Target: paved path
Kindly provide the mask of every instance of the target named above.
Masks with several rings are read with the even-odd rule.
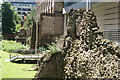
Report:
[[[38,59],[42,57],[43,57],[43,55],[39,55],[35,56],[31,55],[33,56],[29,56],[25,55],[26,56],[15,56],[10,59],[11,62],[16,60],[17,59]]]

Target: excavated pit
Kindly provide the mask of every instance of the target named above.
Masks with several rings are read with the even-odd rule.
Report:
[[[100,31],[98,26],[96,17],[92,11],[88,11],[80,10],[82,9],[76,10],[72,9],[68,14],[67,30],[66,32],[59,41],[61,43],[57,43],[61,46],[62,44],[62,52],[57,55],[59,56],[63,55],[62,56],[61,60],[60,59],[53,64],[51,65],[55,65],[59,66],[62,65],[61,68],[61,69],[53,68],[57,70],[58,73],[59,71],[64,75],[60,76],[62,74],[57,74],[58,76],[62,78],[68,79],[69,78],[102,78],[106,79],[110,78],[119,79],[119,64],[120,58],[119,47],[113,42],[109,40],[103,38],[103,32]],[[49,56],[49,60],[45,61],[44,62],[44,67],[43,65],[40,69],[36,75],[36,79],[41,78],[40,74],[44,74],[42,73],[43,71],[45,75],[49,75],[50,73],[49,71],[45,70],[45,66],[49,66],[54,60],[51,59],[55,55],[55,58],[56,56],[54,53],[51,58]],[[39,66],[40,68],[43,59],[39,61]],[[53,76],[49,76],[49,78],[53,78],[54,77]],[[58,64],[59,61],[61,61],[61,63],[63,64]],[[54,67],[48,68],[52,70],[54,69],[52,68]],[[56,72],[55,72],[51,74],[56,74]],[[48,77],[46,76],[44,77],[46,78]],[[54,78],[58,78],[56,76]],[[44,76],[42,76],[43,79]],[[64,55],[64,59],[63,57]],[[55,59],[56,60],[57,60],[56,58]],[[50,64],[47,64],[48,63]]]

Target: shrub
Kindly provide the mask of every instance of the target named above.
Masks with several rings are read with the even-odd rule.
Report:
[[[21,28],[20,29],[21,25],[19,24],[17,24],[16,27],[15,31],[18,32]]]
[[[47,46],[42,46],[38,48],[42,51],[46,51],[48,49]]]
[[[46,52],[47,53],[56,53],[61,51],[62,50],[58,47],[57,47],[55,43],[51,43],[53,44],[48,44],[45,46],[40,47],[39,49]]]
[[[1,36],[0,34],[0,40],[4,39],[3,38],[2,34]]]
[[[2,43],[2,50],[4,51],[11,52],[9,51],[14,51],[20,49],[29,49],[29,46],[25,46],[20,43],[15,41],[11,41],[3,40]]]

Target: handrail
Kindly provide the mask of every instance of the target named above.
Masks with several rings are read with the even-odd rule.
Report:
[[[17,56],[11,57],[10,61],[14,61],[16,59],[25,59],[23,60],[28,59],[38,59],[42,57],[43,57],[42,53],[40,57],[40,55],[33,55],[35,56],[31,55],[28,55],[24,56],[26,55],[21,56]]]

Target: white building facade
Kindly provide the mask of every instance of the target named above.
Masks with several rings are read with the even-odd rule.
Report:
[[[33,9],[36,5],[35,1],[33,0],[6,0],[11,3],[13,7],[14,6],[15,7],[15,11],[16,11],[19,13],[17,14],[21,16],[25,13],[29,14],[32,10],[32,7]]]
[[[2,14],[1,3],[0,6],[0,36],[2,33]]]

